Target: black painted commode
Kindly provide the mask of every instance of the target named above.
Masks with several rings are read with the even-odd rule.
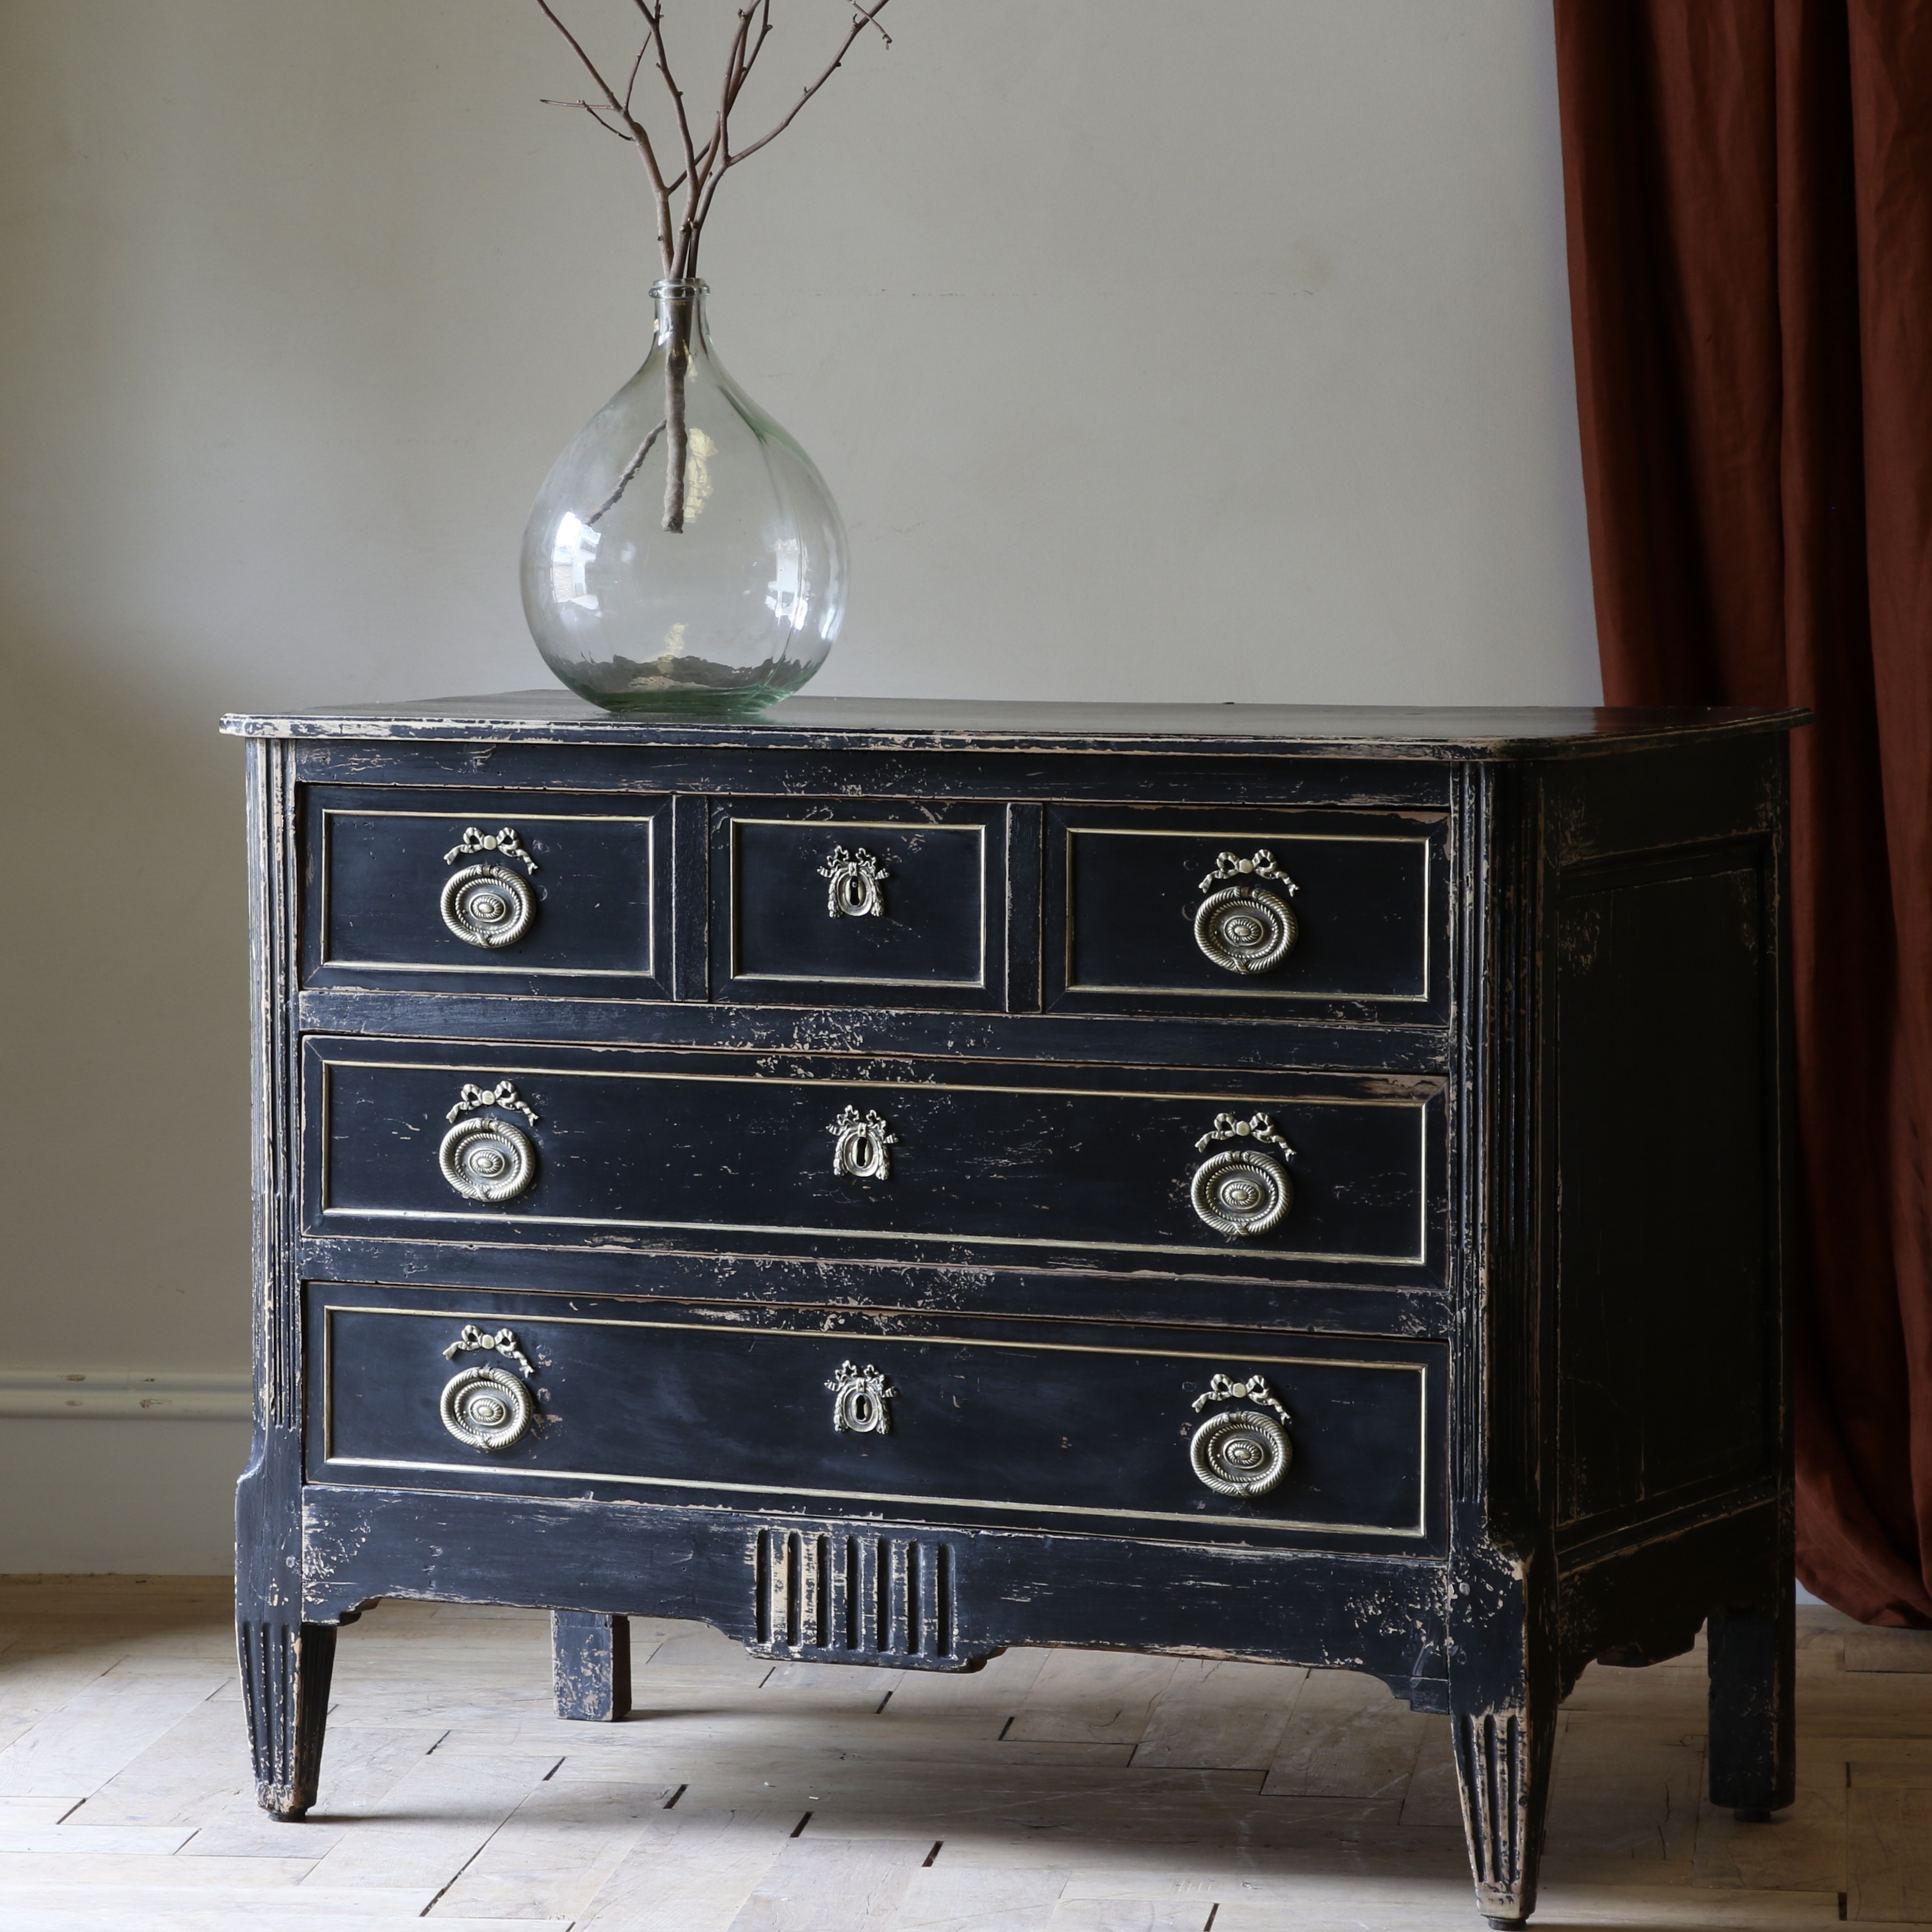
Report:
[[[1781,1072],[1785,735],[1801,714],[897,704],[794,699],[751,724],[651,724],[547,694],[226,721],[250,745],[257,1037],[257,1430],[239,1496],[238,1636],[262,1803],[297,1817],[314,1802],[337,1626],[385,1595],[549,1606],[564,1715],[612,1718],[628,1709],[627,1616],[703,1618],[766,1656],[962,1670],[1011,1644],[1090,1645],[1366,1670],[1450,1725],[1480,1909],[1504,1924],[1531,1912],[1558,1704],[1584,1666],[1677,1655],[1709,1621],[1712,1798],[1758,1817],[1791,1799],[1792,1562]]]

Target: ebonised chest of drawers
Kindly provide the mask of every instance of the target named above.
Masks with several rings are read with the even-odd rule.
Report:
[[[388,1595],[550,1606],[566,1714],[608,1717],[627,1706],[626,1614],[703,1618],[764,1655],[958,1671],[1012,1643],[1094,1646],[1359,1669],[1451,1724],[1480,1909],[1504,1924],[1531,1911],[1557,1705],[1585,1664],[1680,1654],[1711,1619],[1712,1797],[1756,1816],[1791,1799],[1792,1574],[1780,1094],[1786,712],[1385,711],[790,701],[753,724],[614,720],[558,693],[226,721],[250,740],[257,1154],[256,1438],[239,1493],[238,1636],[262,1802],[298,1817],[314,1798],[336,1627]]]

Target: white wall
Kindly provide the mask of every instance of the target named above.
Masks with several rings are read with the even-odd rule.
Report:
[[[223,1372],[246,1357],[245,1058],[239,754],[212,728],[221,707],[506,688],[545,681],[520,622],[514,565],[524,511],[551,458],[641,356],[652,255],[629,154],[538,95],[578,92],[566,50],[524,0],[0,0],[0,850],[3,850],[0,1370]],[[788,135],[730,182],[706,245],[716,332],[727,364],[814,452],[850,520],[856,584],[847,632],[814,692],[1048,698],[1566,702],[1596,697],[1568,342],[1550,12],[1535,0],[897,0],[892,50],[866,44]],[[8,1483],[0,1498],[0,1570],[223,1568],[238,1422],[4,1419]],[[835,0],[783,0],[770,62],[801,68],[840,19]],[[686,0],[694,43],[728,0]],[[620,20],[620,0],[574,0],[579,18]]]

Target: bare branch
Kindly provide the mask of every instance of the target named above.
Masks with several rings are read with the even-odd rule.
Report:
[[[540,9],[565,38],[614,110],[622,115],[624,107],[584,46],[549,4],[549,0],[536,0]]]
[[[694,178],[696,166],[692,134],[682,93],[671,72],[662,28],[663,0],[653,10],[646,0],[634,0],[638,11],[647,23],[646,39],[638,55],[640,64],[645,53],[656,48],[657,68],[674,104],[685,162],[684,180]]]
[[[725,114],[727,120],[749,76],[765,43],[773,31],[770,18],[770,0],[762,0],[762,5],[750,10],[758,10],[761,16],[758,38],[739,64],[735,80],[728,80]],[[725,139],[721,144],[723,152],[729,154],[728,128]]]
[[[804,106],[837,71],[852,46],[868,25],[884,33],[876,17],[890,0],[877,0],[869,11],[856,0],[848,0],[854,9],[855,21],[829,66],[802,92],[800,99],[776,127],[750,146],[725,157],[723,168],[735,165],[771,142],[788,128]]]
[[[556,105],[581,109],[591,116],[598,126],[626,142],[632,142],[633,137],[620,128],[614,128],[602,118],[599,110],[587,101],[581,100],[573,100],[541,98],[539,104]]]
[[[730,84],[730,96],[734,104],[751,74],[765,43],[773,31],[770,17],[770,0],[754,0],[754,4],[746,10],[747,21],[753,13],[758,16],[759,26],[757,36],[738,63],[736,80]]]
[[[605,514],[616,505],[638,472],[659,436],[662,434],[667,425],[662,421],[648,435],[610,494],[584,521],[586,526],[595,526]]]
[[[656,48],[656,65],[673,105],[685,166],[674,182],[667,183],[667,193],[680,184],[686,187],[686,207],[675,249],[667,253],[666,274],[670,277],[688,276],[692,208],[697,188],[698,166],[692,131],[683,94],[670,68],[662,26],[664,0],[658,0],[655,10],[647,0],[634,0],[638,10],[647,24],[646,49]]]
[[[771,0],[753,0],[739,14],[740,26],[728,52],[719,111],[712,135],[696,156],[700,175],[708,178],[714,159],[722,154],[729,166],[728,118],[766,40],[773,31],[770,18]],[[760,22],[757,39],[746,50],[750,20],[755,16]]]
[[[669,194],[646,128],[630,113],[586,50],[547,0],[536,0],[540,10],[564,37],[604,96],[610,109],[626,125],[647,172],[656,209],[659,244],[667,274],[672,272],[673,257],[672,227]]]

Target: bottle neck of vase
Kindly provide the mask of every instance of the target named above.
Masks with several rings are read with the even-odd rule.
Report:
[[[655,308],[654,338],[657,346],[668,350],[682,349],[690,356],[707,357],[710,348],[705,304],[709,286],[700,280],[660,280],[651,289]]]

